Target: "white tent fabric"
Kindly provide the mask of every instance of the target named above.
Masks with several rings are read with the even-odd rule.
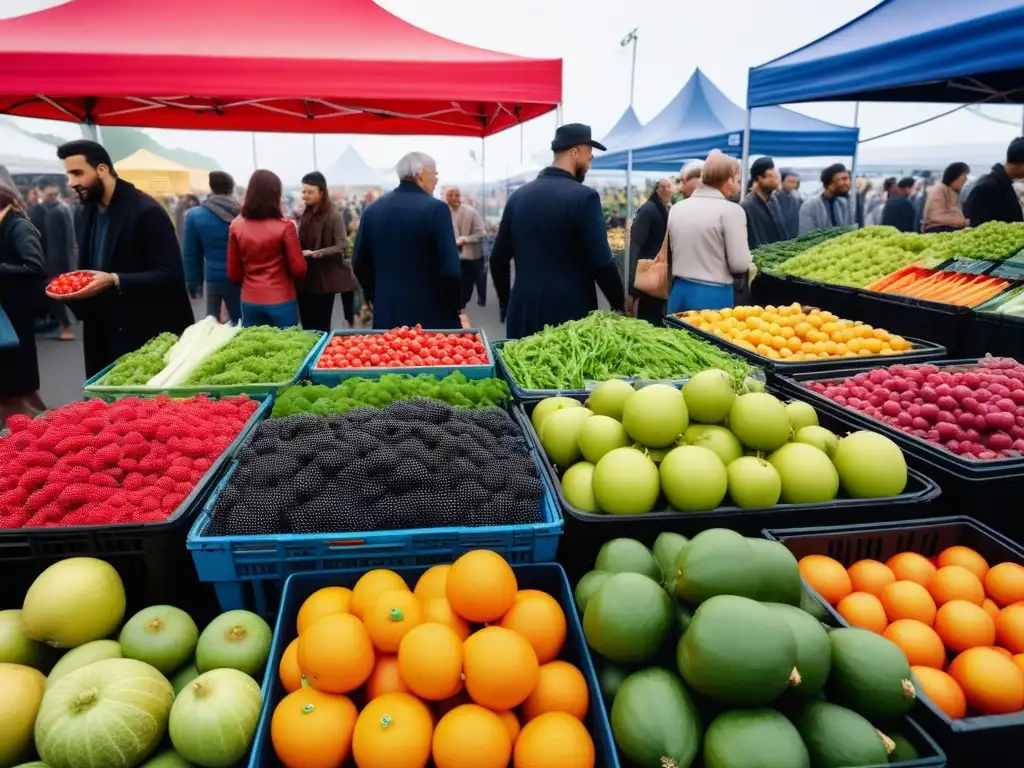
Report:
[[[63,163],[56,158],[56,147],[22,132],[6,121],[0,121],[0,165],[4,165],[11,174],[62,174],[64,170]]]
[[[386,189],[390,189],[396,186],[397,181],[387,177],[381,172],[373,168],[365,161],[354,147],[349,146],[334,163],[324,173],[329,187],[380,187]]]

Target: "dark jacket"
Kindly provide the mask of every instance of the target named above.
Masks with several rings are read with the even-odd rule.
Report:
[[[173,225],[166,211],[155,199],[136,189],[132,184],[119,179],[105,215],[109,217],[104,254],[93,253],[93,232],[97,215],[97,204],[86,205],[84,233],[81,241],[79,262],[82,269],[97,269],[102,266],[119,277],[120,289],[112,288],[98,296],[80,301],[69,301],[68,305],[84,323],[84,346],[87,377],[94,375],[122,355],[137,349],[151,338],[163,332],[180,333],[195,321],[185,285],[181,256]]]
[[[657,257],[663,243],[667,229],[668,208],[655,193],[637,209],[630,231],[630,256],[628,280],[626,288],[630,295],[636,298],[647,296],[633,287],[638,259],[653,259]]]
[[[971,190],[964,204],[964,216],[969,219],[971,227],[976,227],[988,221],[1016,222],[1024,221],[1024,212],[1012,181],[1002,164],[995,164],[990,172],[979,178]]]
[[[74,270],[76,239],[72,212],[69,206],[59,201],[48,201],[38,204],[34,208],[39,208],[43,212],[41,233],[47,273],[52,277]]]
[[[350,245],[342,213],[337,211],[324,234],[324,242],[304,241],[300,218],[299,236],[302,249],[314,251],[319,258],[308,258],[308,269],[305,277],[297,282],[297,288],[300,293],[331,294],[352,291],[356,286],[356,281],[351,265],[351,257],[345,254]],[[316,234],[312,233],[308,236],[315,239]]]
[[[190,294],[194,296],[203,282],[214,284],[228,282],[227,261],[228,236],[230,223],[239,213],[239,204],[229,197],[217,195],[210,197],[199,206],[188,211],[185,216],[182,247],[182,255],[186,284]]]
[[[799,235],[799,219],[801,203],[801,199],[798,192],[789,193],[779,189],[772,194],[782,216],[782,221],[785,232],[785,239],[793,239]]]
[[[892,226],[903,232],[920,232],[916,206],[906,195],[890,195],[884,206],[881,221],[882,225]]]
[[[755,191],[751,190],[743,199],[740,204],[746,213],[748,240],[748,246],[751,251],[762,246],[787,239],[783,214],[778,202],[775,197],[770,197],[766,203]]]
[[[506,311],[506,331],[508,338],[520,338],[533,334],[544,327],[582,318],[598,307],[595,280],[616,311],[625,305],[625,294],[621,275],[617,269],[608,243],[600,196],[597,191],[578,182],[570,172],[549,166],[541,171],[537,178],[514,191],[506,204],[493,248],[490,262],[493,280],[501,309]],[[510,291],[511,263],[515,260],[516,280]]]
[[[33,317],[43,306],[46,281],[46,270],[40,235],[25,213],[11,209],[0,224],[0,305],[13,322],[20,317]]]
[[[442,201],[434,199],[412,181],[402,181],[396,189],[382,196],[364,210],[356,237],[353,267],[367,299],[372,303],[374,328],[380,329],[419,324],[428,329],[455,329],[460,327],[459,314],[462,308],[461,269],[449,207]]]

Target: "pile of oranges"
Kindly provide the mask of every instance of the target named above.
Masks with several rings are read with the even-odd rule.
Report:
[[[280,682],[288,692],[275,709],[271,723],[271,742],[285,768],[339,768],[352,759],[358,768],[424,768],[429,763],[438,768],[532,768],[594,768],[595,746],[583,722],[590,706],[587,682],[578,668],[560,658],[567,636],[566,616],[557,600],[545,592],[519,588],[514,571],[498,553],[476,549],[449,565],[438,565],[424,572],[412,589],[396,571],[377,569],[364,574],[352,589],[327,586],[306,599],[297,616],[297,637],[288,645],[279,665]]]
[[[912,552],[898,553],[885,562],[863,559],[846,568],[832,557],[810,554],[799,561],[800,571],[806,582],[850,624],[879,633],[904,650],[920,690],[953,720],[972,714],[998,715],[1024,711],[1024,566],[1008,561],[991,566],[976,550],[963,546],[951,546],[932,559]]]
[[[912,344],[902,337],[864,323],[839,318],[831,312],[803,307],[795,303],[787,306],[740,306],[715,310],[686,311],[675,316],[690,325],[713,334],[749,351],[771,359],[793,362],[846,357],[895,354],[912,349]]]

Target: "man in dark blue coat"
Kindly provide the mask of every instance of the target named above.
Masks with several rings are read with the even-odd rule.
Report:
[[[449,206],[432,196],[438,180],[436,162],[425,153],[414,152],[402,158],[396,168],[400,181],[398,188],[381,197],[365,210],[361,218],[354,249],[353,267],[367,300],[372,305],[374,329],[382,329],[419,324],[428,329],[456,329],[460,327],[460,315],[463,308],[460,261]]]
[[[544,327],[582,318],[598,307],[595,281],[615,311],[623,311],[626,301],[624,286],[608,243],[600,197],[597,191],[582,184],[593,158],[593,148],[604,150],[604,146],[592,139],[590,126],[569,123],[558,128],[551,146],[555,160],[533,180],[516,190],[509,198],[502,217],[490,260],[492,275],[509,338],[520,338],[533,334]],[[511,263],[515,260],[515,284],[511,286]]]

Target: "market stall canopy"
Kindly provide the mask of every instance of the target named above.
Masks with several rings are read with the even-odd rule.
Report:
[[[749,70],[747,102],[754,107],[779,104],[830,100],[859,101],[987,103],[1024,103],[1024,4],[1018,0],[972,0],[965,2],[926,0],[884,0],[873,9],[827,35],[791,53]]]
[[[742,139],[746,121],[746,111],[732,101],[698,68],[686,84],[667,106],[632,138],[625,148],[596,157],[592,165],[593,169],[622,170],[626,168],[628,149],[632,149],[633,168],[637,170],[663,172],[677,170],[684,159],[703,158],[712,148],[737,157],[742,153]],[[781,107],[767,107],[754,110],[751,117],[751,154],[786,157],[813,156],[849,156],[854,154],[859,133],[858,129],[831,124]]]
[[[0,113],[94,124],[203,130],[487,136],[554,109],[562,100],[561,59],[531,59],[487,50],[448,40],[411,25],[368,0],[334,0],[316,5],[310,12],[293,12],[276,0],[181,0],[169,4],[132,0],[72,0],[64,5],[0,22]]]
[[[119,177],[131,183],[141,190],[151,195],[183,195],[191,192],[192,178],[190,169],[154,154],[146,150],[139,150],[126,158],[115,163],[115,169]]]
[[[391,189],[397,185],[397,177],[386,178],[383,173],[372,167],[366,162],[354,147],[349,146],[334,163],[324,173],[329,187],[378,187],[386,189]]]
[[[624,112],[609,132],[601,139],[601,143],[608,147],[612,152],[624,147],[628,147],[633,136],[639,132],[643,127],[631,105]]]

